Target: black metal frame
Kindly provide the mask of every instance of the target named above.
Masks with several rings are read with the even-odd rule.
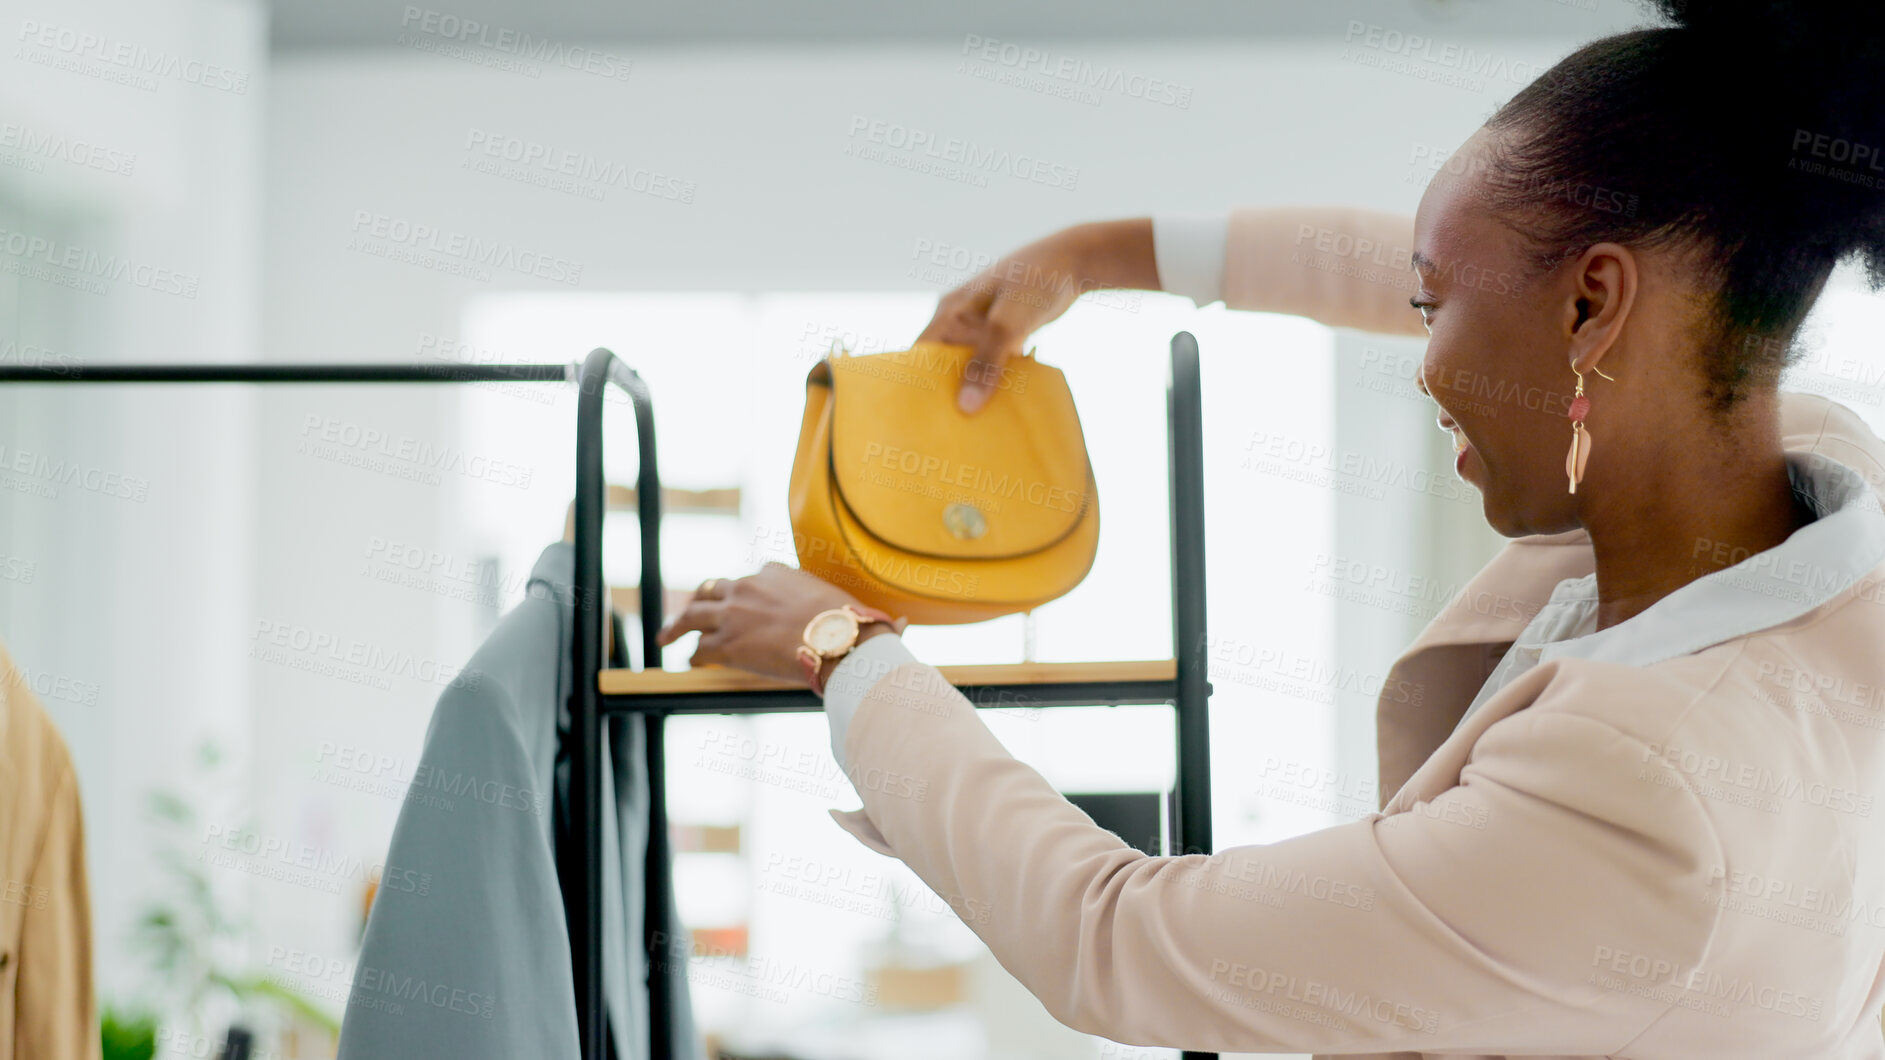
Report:
[[[605,615],[602,610],[602,522],[605,505],[602,410],[605,387],[616,384],[628,394],[635,409],[640,458],[637,488],[641,535],[640,606],[643,668],[660,668],[662,652],[654,640],[663,618],[660,566],[660,491],[650,394],[640,377],[610,351],[598,347],[577,369],[566,365],[375,364],[0,366],[0,383],[449,383],[568,380],[574,371],[578,385],[575,522],[575,631],[572,639],[571,772],[569,813],[582,871],[560,873],[572,956],[579,1034],[583,1060],[608,1058],[602,976],[601,760],[604,718],[613,714],[644,717],[650,800],[644,940],[649,956],[650,1056],[667,1060],[669,994],[663,968],[674,955],[687,959],[667,919],[669,886],[663,721],[672,714],[817,711],[821,701],[807,689],[644,695],[603,695],[598,686]],[[1172,845],[1180,854],[1212,851],[1204,562],[1202,404],[1197,343],[1181,331],[1171,339],[1171,375],[1167,396],[1172,565],[1174,680],[957,686],[972,701],[1036,707],[1171,703],[1175,709],[1178,760],[1174,786],[1178,814]],[[1216,1054],[1186,1051],[1187,1060]]]

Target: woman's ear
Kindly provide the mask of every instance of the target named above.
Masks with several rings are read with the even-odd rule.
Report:
[[[1636,256],[1628,248],[1616,243],[1600,243],[1587,248],[1574,264],[1570,294],[1564,312],[1570,364],[1579,372],[1589,372],[1618,341],[1635,300],[1639,276]]]

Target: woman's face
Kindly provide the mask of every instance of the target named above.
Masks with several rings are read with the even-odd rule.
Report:
[[[1573,435],[1567,414],[1577,380],[1570,368],[1571,328],[1575,326],[1576,298],[1560,271],[1532,276],[1523,259],[1518,236],[1491,216],[1479,191],[1487,134],[1483,130],[1468,141],[1429,186],[1417,211],[1414,256],[1419,287],[1413,299],[1426,319],[1431,337],[1421,367],[1421,388],[1437,402],[1439,426],[1453,434],[1460,476],[1480,490],[1487,523],[1506,537],[1559,532],[1579,526],[1564,465]],[[1586,370],[1585,385],[1593,405],[1586,422],[1596,436],[1603,435],[1603,379]]]

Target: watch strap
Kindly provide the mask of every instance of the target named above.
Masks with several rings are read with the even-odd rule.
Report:
[[[802,643],[795,650],[811,691],[822,698],[824,691],[820,673],[826,660],[841,660],[858,646],[858,640],[854,639],[852,643],[836,656],[822,656],[808,645]],[[872,622],[881,622],[894,627],[895,619],[883,611],[860,604],[846,603],[840,609],[850,613],[858,622],[860,635],[862,625]]]
[[[859,621],[860,625],[873,621],[894,625],[895,619],[884,611],[861,604],[845,604],[844,609],[850,611]]]

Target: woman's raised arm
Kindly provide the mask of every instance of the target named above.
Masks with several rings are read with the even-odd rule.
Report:
[[[1060,316],[1084,291],[1114,288],[1160,290],[1190,297],[1201,306],[1220,299],[1233,309],[1299,314],[1328,325],[1395,334],[1422,335],[1420,316],[1407,304],[1415,286],[1411,266],[1413,222],[1410,216],[1346,206],[1239,208],[1222,217],[1162,216],[1086,223],[1063,229],[1012,252],[945,296],[919,340],[968,344],[977,351],[966,372],[960,400],[966,411],[981,408],[1005,358],[1020,353],[1031,333]]]

